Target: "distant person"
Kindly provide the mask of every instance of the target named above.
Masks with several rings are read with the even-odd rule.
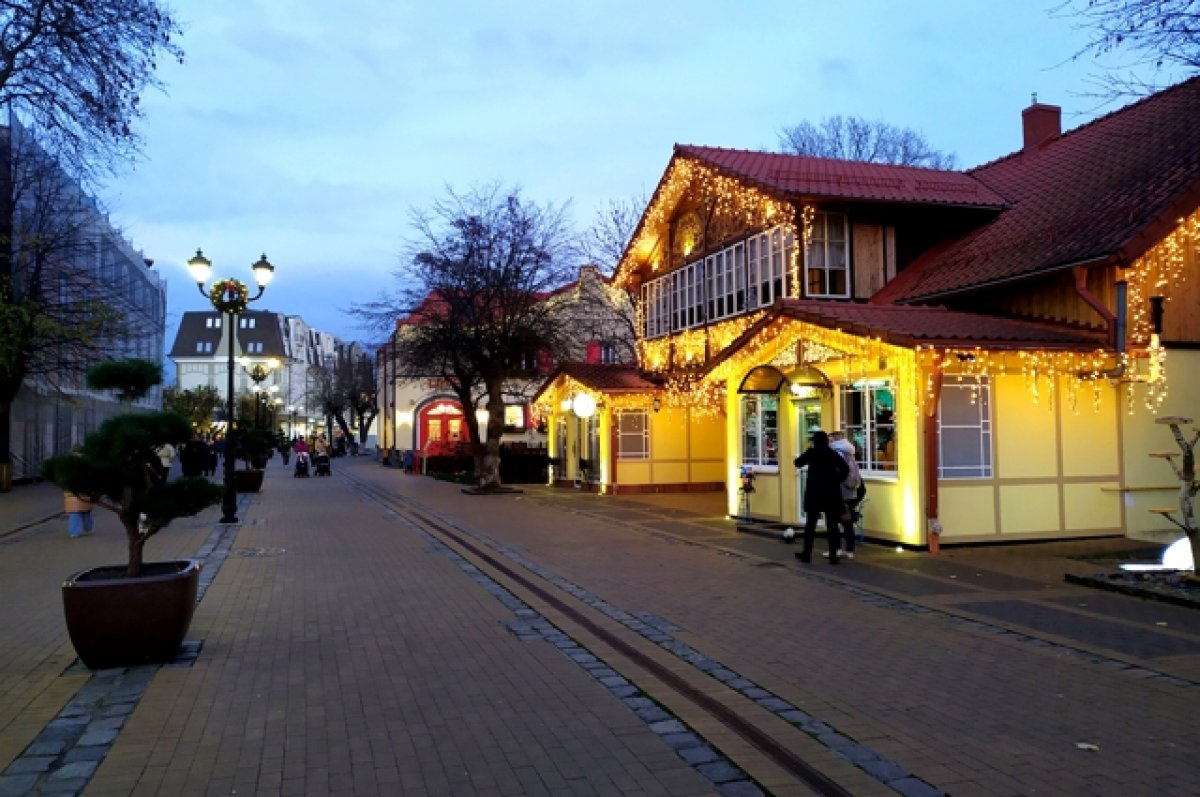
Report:
[[[94,525],[94,519],[92,515],[94,504],[70,492],[64,492],[64,511],[68,517],[69,536],[73,538],[89,535],[93,533]]]
[[[839,522],[845,507],[842,499],[841,484],[849,474],[849,468],[843,458],[830,448],[828,433],[817,430],[811,436],[811,446],[794,461],[797,469],[807,467],[808,472],[803,503],[806,515],[803,550],[795,553],[795,557],[805,563],[810,563],[815,540],[815,530],[819,515],[824,513],[828,546],[828,556],[831,566],[839,563],[838,550]]]
[[[159,464],[159,482],[164,483],[167,481],[172,465],[177,455],[177,451],[175,446],[168,442],[156,447],[155,452],[158,458]]]
[[[191,440],[184,444],[179,455],[183,477],[200,477],[204,471],[207,463],[207,447],[197,432]]]
[[[314,441],[312,447],[316,456],[328,455],[329,446],[324,434],[317,436]]]
[[[839,553],[850,559],[855,559],[855,515],[857,507],[865,493],[861,476],[856,460],[854,446],[846,437],[844,432],[835,431],[830,433],[830,448],[842,456],[849,468],[849,474],[841,484],[841,491],[845,508],[840,521],[843,541]]]

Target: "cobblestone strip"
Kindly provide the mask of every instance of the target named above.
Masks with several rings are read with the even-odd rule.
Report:
[[[803,731],[877,780],[905,797],[944,797],[945,793],[901,766],[825,723],[730,668],[672,636],[679,628],[668,621],[648,612],[628,613],[525,557],[521,552],[463,526],[453,518],[438,514],[439,519],[475,541],[496,551],[554,586],[696,668]],[[880,597],[864,592],[874,598]]]
[[[14,797],[18,795],[76,795],[82,792],[109,751],[120,730],[137,705],[160,666],[185,667],[193,664],[203,644],[198,640],[185,640],[176,659],[166,665],[149,665],[89,671],[78,660],[64,672],[91,675],[75,695],[19,756],[0,775],[0,797]],[[202,563],[197,602],[202,598],[230,551],[239,527],[235,525],[216,525],[195,555]]]
[[[633,684],[519,598],[417,524],[395,512],[391,515],[427,541],[427,553],[446,556],[480,586],[514,614],[516,619],[507,623],[507,628],[521,640],[542,640],[552,645],[593,678],[613,696],[632,711],[685,762],[713,784],[723,797],[757,797],[766,794],[757,783],[676,716],[646,695]]]

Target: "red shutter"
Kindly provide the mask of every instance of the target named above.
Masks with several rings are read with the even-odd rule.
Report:
[[[591,341],[586,344],[586,352],[585,361],[589,364],[599,364],[601,360],[601,347],[599,341]]]

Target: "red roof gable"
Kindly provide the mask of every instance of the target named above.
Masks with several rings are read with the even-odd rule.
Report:
[[[1003,197],[968,174],[917,167],[840,160],[783,154],[686,145],[676,145],[675,154],[702,162],[730,176],[752,183],[769,192],[799,198],[918,203],[1001,208],[1007,203]]]
[[[1008,199],[1011,206],[981,228],[944,247],[922,256],[871,300],[877,302],[926,300],[1053,270],[1109,260],[1121,263],[1132,262],[1200,204],[1200,80],[1199,76],[1076,129],[1029,152],[1018,152],[967,173]]]

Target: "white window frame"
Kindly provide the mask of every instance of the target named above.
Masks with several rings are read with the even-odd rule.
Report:
[[[643,409],[626,409],[615,411],[614,417],[617,433],[617,460],[650,460],[650,437],[649,432],[650,424],[649,413]],[[629,430],[625,425],[626,421],[638,417],[641,425],[640,429]]]
[[[805,295],[810,298],[849,298],[851,294],[850,265],[850,241],[848,217],[841,213],[817,212],[813,217],[811,229],[812,236],[806,252],[804,272]],[[832,282],[831,275],[837,272],[843,273],[844,290],[836,293],[830,289]],[[841,227],[842,235],[841,240],[832,239],[829,232],[834,222]],[[840,256],[841,266],[830,266],[835,255]],[[818,290],[813,289],[814,278],[818,284]]]
[[[897,476],[899,453],[896,438],[895,407],[896,390],[893,381],[885,379],[871,379],[840,385],[839,392],[840,428],[845,431],[855,447],[857,462],[862,473],[867,476],[893,478]],[[891,393],[890,421],[886,420],[885,409],[886,403],[876,396],[884,392]],[[892,460],[884,460],[881,454],[890,440],[892,444]]]
[[[938,444],[939,448],[938,477],[945,480],[989,479],[993,477],[991,402],[991,386],[989,377],[978,377],[947,376],[943,378],[938,413]],[[978,465],[946,466],[946,431],[952,431],[965,438],[973,438],[974,445],[967,444],[964,451],[974,448],[978,455]],[[957,415],[976,416],[971,422],[955,423],[945,423],[947,401],[958,406]]]
[[[779,427],[779,400],[777,395],[768,393],[747,393],[740,396],[739,409],[741,422],[740,455],[742,466],[759,470],[766,469],[777,470],[779,465]]]

